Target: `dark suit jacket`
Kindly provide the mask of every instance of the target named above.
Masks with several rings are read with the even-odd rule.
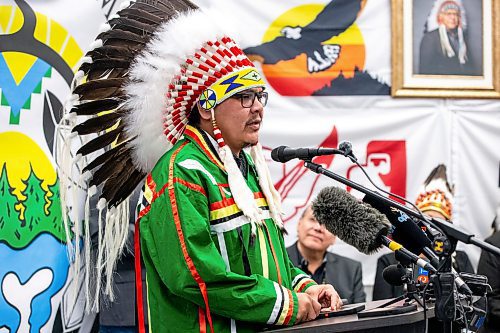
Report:
[[[366,297],[362,281],[362,268],[360,262],[335,254],[327,252],[326,256],[327,262],[325,269],[325,282],[334,286],[341,298],[345,298],[351,303],[356,303],[365,302],[365,297]],[[287,248],[288,255],[293,264],[300,267],[300,259],[297,244],[296,243]]]
[[[439,31],[438,29],[425,33],[422,39],[420,47],[420,57],[419,70],[417,74],[446,75],[481,75],[481,70],[477,68],[470,58],[464,65],[460,64],[458,57],[458,50],[454,50],[456,55],[450,58],[442,52]]]
[[[478,274],[485,275],[488,277],[488,282],[492,288],[492,291],[488,293],[488,307],[487,318],[484,327],[480,332],[495,333],[500,332],[500,257],[483,250],[479,261],[478,270]],[[498,231],[490,237],[486,239],[486,242],[500,248],[500,231]]]
[[[388,266],[399,263],[395,258],[394,253],[387,253],[389,254],[382,255],[377,261],[376,273],[373,291],[373,300],[378,300],[397,297],[403,295],[404,291],[403,286],[394,286],[386,282],[383,278],[382,274],[384,269]]]

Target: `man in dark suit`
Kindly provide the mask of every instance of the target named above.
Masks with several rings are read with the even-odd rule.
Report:
[[[308,206],[298,222],[297,230],[298,238],[297,242],[287,249],[290,260],[298,267],[308,274],[318,283],[325,283],[332,284],[342,299],[347,299],[349,303],[359,303],[365,301],[365,294],[362,281],[362,268],[360,262],[333,253],[327,252],[327,248],[335,243],[336,237],[317,221],[313,214],[311,206]]]
[[[484,333],[500,333],[500,256],[498,256],[483,250],[480,257],[478,267],[478,274],[487,276],[488,282],[492,289],[488,293],[488,301],[486,322],[479,332]],[[500,225],[500,204],[497,209],[497,215],[495,220],[493,223],[494,233],[484,241],[500,248],[500,230],[496,230]]]

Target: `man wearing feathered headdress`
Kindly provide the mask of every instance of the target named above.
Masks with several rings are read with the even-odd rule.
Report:
[[[153,332],[228,332],[261,330],[265,325],[288,325],[316,318],[321,308],[340,308],[341,302],[332,285],[318,285],[289,261],[284,245],[279,196],[271,181],[258,138],[268,97],[262,77],[233,39],[224,32],[232,25],[213,13],[202,12],[187,0],[163,1],[140,0],[127,5],[103,29],[76,76],[72,110],[63,118],[83,140],[90,133],[94,137],[78,149],[73,167],[81,168],[83,175],[79,185],[88,187],[89,197],[102,187],[98,208],[105,220],[99,219],[99,250],[97,256],[97,290],[100,286],[101,269],[108,278],[105,291],[111,294],[108,277],[113,275],[113,264],[121,248],[128,222],[126,215],[127,200],[135,186],[145,177],[145,204],[136,223],[136,256],[141,252],[146,267],[149,325]],[[86,116],[82,123],[76,116]],[[142,288],[137,288],[140,302]],[[144,315],[138,307],[139,317]]]
[[[420,45],[419,74],[444,75],[463,75],[470,73],[470,62],[467,55],[467,47],[464,36],[464,32],[466,28],[465,11],[460,1],[452,0],[437,0],[434,4],[433,8],[426,23],[424,34]]]

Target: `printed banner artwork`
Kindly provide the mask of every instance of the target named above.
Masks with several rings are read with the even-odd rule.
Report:
[[[20,0],[16,1],[4,1],[0,6],[0,263],[0,331],[17,332],[57,332],[78,330],[85,321],[82,303],[76,303],[73,294],[80,289],[71,285],[74,281],[67,241],[72,238],[72,230],[65,230],[62,220],[58,178],[54,164],[56,127],[61,118],[63,106],[69,94],[73,76],[84,53],[81,43],[86,47],[94,36],[85,37],[86,33],[95,35],[98,26],[105,18],[96,1],[82,1],[76,6],[60,1],[37,3]],[[82,33],[80,23],[85,21],[88,31]],[[82,14],[86,19],[74,20]]]
[[[405,140],[375,140],[368,142],[366,148],[366,158],[363,164],[362,160],[359,166],[355,164],[347,168],[346,178],[360,184],[366,183],[367,176],[362,172],[361,168],[362,167],[378,188],[404,198],[406,197],[407,162],[406,149],[406,144]],[[399,202],[404,202],[396,197],[391,197]],[[351,187],[347,186],[347,191],[351,191]]]
[[[363,32],[357,23],[357,19],[362,13],[365,1],[337,1],[333,0],[324,4],[308,3],[293,7],[282,13],[278,13],[267,29],[260,45],[249,47],[244,50],[251,59],[262,64],[262,70],[269,84],[280,94],[284,96],[321,96],[344,95],[389,95],[389,86],[375,78],[365,69],[366,55],[367,50],[365,46]]]

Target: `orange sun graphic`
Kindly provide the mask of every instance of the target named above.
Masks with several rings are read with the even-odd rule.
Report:
[[[342,75],[345,79],[353,78],[355,70],[363,71],[365,62],[365,47],[362,34],[355,22],[337,36],[333,36],[329,39],[318,44],[318,48],[328,49],[335,48],[338,52],[333,64],[324,69],[315,70],[311,71],[311,58],[313,65],[321,62],[313,56],[308,55],[304,52],[290,60],[283,60],[273,64],[263,64],[262,69],[269,84],[280,94],[286,96],[309,96],[320,89],[331,86],[332,81]],[[283,27],[305,27],[313,21],[324,8],[325,4],[308,4],[295,7],[287,11],[274,20],[263,37],[263,43],[269,42],[283,35]]]

